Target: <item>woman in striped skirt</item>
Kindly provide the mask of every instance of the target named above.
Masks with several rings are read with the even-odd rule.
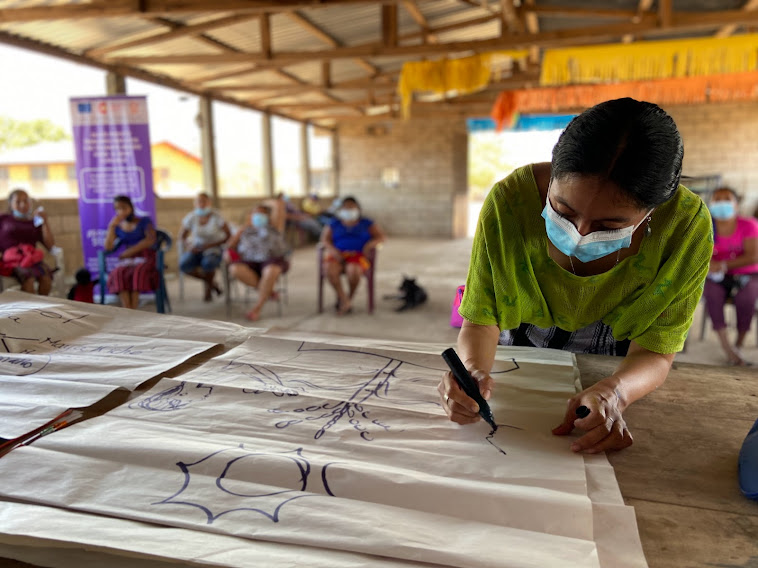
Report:
[[[137,217],[134,212],[134,207],[129,197],[121,195],[114,198],[115,215],[109,224],[104,248],[109,252],[116,245],[121,251],[118,265],[109,273],[107,286],[109,293],[119,295],[123,307],[133,309],[138,307],[140,292],[150,292],[157,289],[159,281],[159,276],[156,266],[156,256],[154,247],[156,240],[156,234],[152,221],[149,217]]]

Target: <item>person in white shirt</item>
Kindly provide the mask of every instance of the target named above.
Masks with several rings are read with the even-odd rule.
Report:
[[[222,246],[232,235],[226,222],[216,210],[212,209],[210,196],[205,193],[199,193],[195,201],[195,209],[184,218],[179,239],[185,243],[184,251],[180,260],[180,270],[186,274],[203,280],[205,287],[204,301],[208,302],[212,300],[212,293],[221,294],[221,290],[215,282],[215,274],[222,260]]]

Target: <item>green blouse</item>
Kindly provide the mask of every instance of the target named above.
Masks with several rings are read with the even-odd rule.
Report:
[[[531,165],[518,169],[493,187],[482,208],[473,245],[465,292],[459,312],[466,320],[479,325],[497,325],[501,330],[518,328],[522,322],[542,328],[558,327],[566,331],[575,331],[601,320],[610,327],[616,340],[631,339],[646,349],[660,353],[673,353],[682,349],[702,292],[713,248],[713,227],[708,209],[701,199],[682,185],[666,203],[656,208],[650,222],[651,234],[643,238],[637,254],[624,259],[606,273],[590,276],[577,276],[559,266],[548,254],[548,239],[542,214],[543,205]]]

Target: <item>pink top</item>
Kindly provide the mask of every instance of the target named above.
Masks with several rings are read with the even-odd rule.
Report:
[[[738,217],[736,219],[736,229],[731,235],[725,236],[715,235],[715,242],[714,246],[713,259],[717,261],[727,261],[738,257],[744,254],[744,241],[747,239],[758,239],[758,220],[750,218]],[[747,274],[758,273],[758,263],[729,270],[728,274]]]

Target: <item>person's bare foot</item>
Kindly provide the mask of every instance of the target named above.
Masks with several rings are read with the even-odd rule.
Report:
[[[248,312],[245,316],[247,320],[254,321],[252,322],[257,321],[260,317],[260,309],[253,308],[253,309]]]
[[[337,309],[337,315],[342,316],[351,313],[352,311],[351,301],[348,299],[340,303]]]
[[[730,349],[727,353],[727,364],[730,366],[744,366],[745,362],[740,353],[738,349]]]

